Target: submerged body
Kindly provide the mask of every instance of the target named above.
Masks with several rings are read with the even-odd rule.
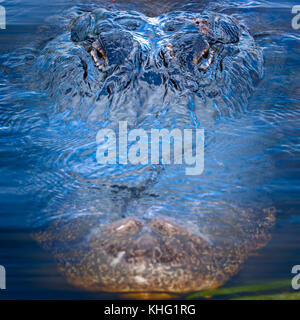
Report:
[[[268,241],[275,214],[272,210],[247,209],[216,199],[202,201],[199,190],[202,178],[185,176],[185,168],[180,166],[148,165],[105,165],[97,165],[92,148],[90,153],[81,154],[83,161],[76,165],[76,175],[83,184],[90,184],[90,188],[67,196],[64,204],[52,214],[50,221],[41,227],[34,235],[35,239],[55,256],[60,270],[71,284],[92,291],[153,293],[157,292],[180,293],[216,288],[224,283],[239,270],[241,265],[253,250],[260,248]],[[233,116],[244,111],[255,82],[261,76],[262,64],[261,52],[244,26],[228,16],[211,13],[198,13],[176,12],[153,18],[134,12],[113,12],[100,9],[94,12],[85,13],[73,20],[69,32],[49,42],[35,62],[41,81],[40,85],[55,101],[56,112],[64,115],[64,121],[72,122],[78,119],[98,128],[117,128],[119,121],[127,121],[129,128],[150,128],[184,129],[202,127],[211,128],[215,119],[222,116]],[[179,191],[169,186],[177,180],[186,188]],[[173,210],[172,204],[175,200],[180,203],[181,210]],[[207,136],[207,151],[214,140],[214,136]],[[190,201],[187,194],[196,195]]]

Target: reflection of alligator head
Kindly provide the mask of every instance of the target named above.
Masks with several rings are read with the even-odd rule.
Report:
[[[157,18],[150,18],[138,13],[116,12],[100,10],[91,13],[85,13],[74,20],[71,26],[71,32],[51,41],[46,47],[37,62],[42,82],[55,100],[58,111],[68,110],[69,119],[79,118],[92,123],[105,123],[106,127],[115,128],[118,121],[126,120],[131,128],[175,128],[192,128],[197,125],[197,119],[213,119],[214,115],[230,115],[243,110],[255,80],[260,76],[262,61],[260,51],[245,28],[229,17],[216,14],[170,13]],[[196,200],[199,181],[183,175],[181,169],[171,170],[169,178],[185,183],[181,193],[170,187],[159,166],[137,166],[121,174],[118,169],[102,166],[99,178],[93,180],[98,183],[98,191],[90,192],[80,191],[65,211],[75,211],[80,214],[63,218],[59,216],[35,235],[36,240],[52,252],[58,261],[60,269],[70,283],[88,290],[100,290],[112,292],[167,292],[180,293],[218,287],[234,274],[251,251],[265,244],[269,237],[269,230],[274,220],[273,213],[267,210],[259,212],[239,209],[219,202],[201,205],[201,201],[182,201],[181,211],[172,212],[172,204],[183,193],[192,194]],[[88,204],[93,203],[93,209],[86,210]],[[102,172],[110,173],[101,179]],[[135,179],[125,179],[136,174]]]

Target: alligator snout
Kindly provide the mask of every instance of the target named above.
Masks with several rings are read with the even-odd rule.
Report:
[[[81,252],[84,256],[74,268],[74,258],[69,269],[64,265],[63,271],[71,283],[88,290],[101,290],[124,293],[137,292],[187,292],[204,288],[210,288],[219,285],[224,277],[215,273],[209,274],[209,269],[213,272],[216,249],[200,234],[193,234],[177,223],[165,217],[159,217],[149,221],[145,221],[131,217],[103,226],[95,227],[89,236],[85,249]]]
[[[34,235],[35,239],[54,254],[60,270],[70,284],[88,291],[102,291],[120,293],[135,297],[149,297],[153,294],[159,293],[168,294],[185,293],[216,288],[226,282],[237,271],[252,249],[264,244],[268,239],[268,235],[261,226],[255,232],[256,238],[250,237],[245,243],[228,241],[227,237],[221,237],[224,241],[216,245],[211,240],[211,235],[202,234],[200,230],[191,226],[186,227],[185,222],[164,216],[158,216],[151,219],[132,216],[105,224],[101,215],[86,215],[70,220],[62,218],[52,222],[49,226]],[[265,227],[272,226],[273,214],[269,213],[265,222]],[[219,233],[216,225],[214,237]],[[244,213],[240,212],[239,217]]]
[[[182,262],[192,249],[196,246],[199,251],[201,247],[209,250],[211,244],[200,235],[193,235],[187,230],[167,218],[161,217],[148,221],[143,221],[130,217],[103,227],[99,233],[96,232],[90,239],[90,244],[101,246],[112,261],[116,266],[116,258],[122,256],[123,261],[130,264],[140,263],[142,258],[142,263],[167,263],[170,265]],[[193,239],[193,246],[189,246],[190,239]]]
[[[190,232],[174,222],[166,218],[161,217],[153,220],[144,222],[130,217],[104,227],[102,232],[91,239],[91,243],[102,248],[107,255],[108,263],[114,266],[123,261],[129,264],[148,264],[148,268],[152,264],[167,264],[175,266],[186,261],[186,259],[190,259],[193,254],[193,250],[209,250],[211,244],[205,239],[199,235],[193,237]]]

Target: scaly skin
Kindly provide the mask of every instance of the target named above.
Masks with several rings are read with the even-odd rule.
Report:
[[[157,18],[150,18],[138,13],[99,11],[86,13],[72,21],[70,32],[50,42],[36,62],[37,68],[43,76],[41,84],[57,102],[58,106],[65,105],[72,109],[71,118],[79,118],[92,122],[106,121],[108,128],[116,128],[118,121],[126,120],[131,128],[145,127],[151,128],[157,119],[163,124],[175,124],[180,128],[191,127],[190,114],[186,107],[192,96],[197,103],[194,113],[197,117],[204,111],[213,117],[242,111],[253,88],[254,81],[260,77],[262,65],[261,53],[245,28],[227,16],[214,14],[170,13]],[[182,293],[216,288],[224,283],[237,272],[250,253],[264,245],[269,240],[270,229],[274,223],[274,210],[246,210],[223,203],[216,203],[210,208],[200,202],[185,208],[189,221],[176,213],[143,216],[142,212],[148,212],[147,201],[154,195],[158,198],[157,203],[163,208],[167,206],[169,197],[155,195],[155,185],[160,181],[160,167],[146,166],[142,171],[134,170],[142,179],[130,186],[115,180],[112,172],[111,180],[99,182],[100,196],[95,196],[95,214],[65,218],[58,216],[35,233],[34,238],[53,254],[58,262],[59,269],[71,284],[86,290],[131,293],[140,293],[147,297],[152,293]],[[135,201],[139,203],[136,210],[123,209]],[[87,199],[93,195],[78,194],[78,201]],[[111,202],[117,215],[109,215]],[[166,113],[161,111],[166,104],[171,106]],[[139,108],[134,104],[142,100],[143,107]],[[95,106],[92,112],[85,111],[90,105]],[[61,212],[69,212],[71,208],[62,208]],[[70,90],[61,90],[61,83]]]

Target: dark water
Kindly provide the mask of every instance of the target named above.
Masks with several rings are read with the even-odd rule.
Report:
[[[206,2],[176,1],[116,1],[39,1],[27,0],[0,3],[7,9],[7,30],[0,30],[0,133],[1,145],[0,244],[0,264],[5,266],[7,273],[7,291],[0,291],[0,298],[115,298],[111,294],[95,294],[82,292],[68,285],[56,270],[54,261],[29,237],[33,222],[46,219],[50,208],[56,208],[59,204],[63,205],[67,193],[66,186],[70,189],[84,188],[85,184],[69,173],[89,175],[76,159],[80,146],[86,143],[82,136],[89,137],[90,131],[79,121],[61,129],[62,140],[58,141],[57,130],[60,120],[49,117],[49,101],[47,96],[41,92],[29,91],[18,86],[18,79],[22,78],[22,66],[24,54],[30,59],[29,50],[48,41],[64,30],[66,22],[62,17],[68,17],[73,12],[70,7],[87,8],[100,6],[130,10],[140,10],[152,17],[173,10],[198,10],[204,7],[234,16],[245,23],[263,51],[264,59],[264,75],[251,96],[247,112],[235,119],[220,119],[214,126],[215,134],[227,137],[216,145],[215,159],[225,163],[232,160],[225,154],[235,154],[235,162],[231,166],[230,179],[212,172],[209,178],[211,183],[203,184],[207,195],[218,200],[228,199],[237,202],[247,202],[254,207],[275,207],[277,219],[270,243],[247,261],[243,268],[226,286],[245,285],[269,280],[290,279],[292,266],[300,263],[299,164],[300,68],[300,30],[293,30],[291,26],[293,2],[265,1]],[[5,67],[8,60],[13,61],[17,73],[9,73]],[[174,192],[179,200],[182,186],[179,181],[174,183]],[[237,145],[231,141],[235,135],[241,137]]]

